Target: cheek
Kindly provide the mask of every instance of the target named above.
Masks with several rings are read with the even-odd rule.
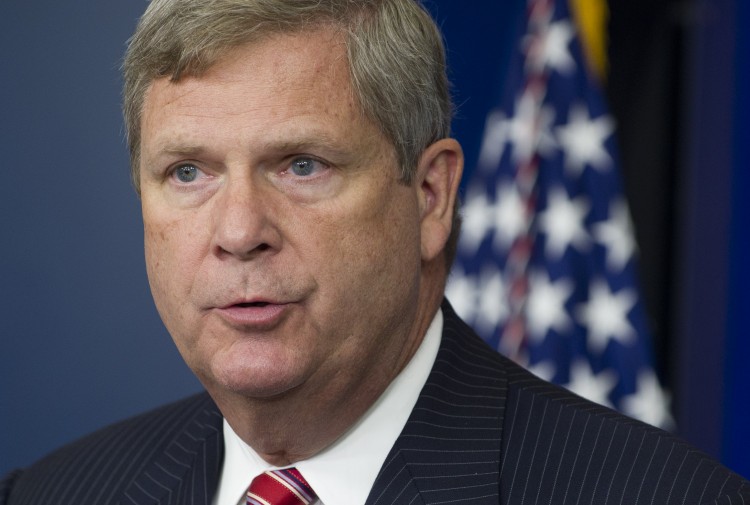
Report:
[[[326,252],[316,256],[325,263],[319,266],[321,271],[327,271],[330,276],[329,283],[351,291],[341,295],[352,301],[370,305],[384,299],[392,299],[413,294],[414,286],[418,284],[421,257],[419,245],[419,226],[417,203],[406,197],[390,199],[383,197],[378,205],[372,205],[358,211],[351,209],[343,214],[346,218],[336,220],[332,225],[319,228],[315,240],[317,245]]]
[[[152,224],[144,223],[144,241],[146,265],[149,277],[160,270],[162,262],[159,252],[165,248],[164,245],[167,241],[165,230]]]
[[[172,281],[170,274],[170,257],[168,253],[170,248],[170,241],[164,228],[153,224],[144,224],[144,233],[145,257],[148,279],[154,301],[165,323],[169,327],[168,314],[168,298],[166,294],[172,291],[174,287],[170,285]]]
[[[186,306],[184,302],[191,289],[191,284],[199,261],[193,245],[196,241],[195,232],[188,227],[184,226],[184,222],[179,220],[156,220],[144,213],[144,234],[145,256],[148,278],[154,300],[164,322],[170,330],[174,325],[175,321],[180,316],[179,312]]]

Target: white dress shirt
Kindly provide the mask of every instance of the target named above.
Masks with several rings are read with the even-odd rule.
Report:
[[[299,470],[317,494],[321,505],[363,505],[390,450],[403,429],[433,366],[441,340],[443,321],[442,311],[438,310],[420,346],[412,359],[378,399],[349,431],[329,447],[307,460],[297,462],[294,466]],[[224,419],[224,461],[217,492],[212,505],[244,505],[246,491],[253,478],[264,471],[277,468],[269,465],[249,446],[242,441]]]

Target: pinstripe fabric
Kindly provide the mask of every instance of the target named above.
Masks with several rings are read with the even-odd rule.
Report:
[[[202,504],[207,505],[216,487],[223,448],[221,431],[222,417],[208,395],[202,394],[102,430],[57,451],[15,477],[12,489],[6,490],[5,497],[0,490],[0,505],[35,505],[53,503],[64,505],[91,505]]]
[[[508,372],[508,379],[512,386],[507,408],[512,415],[507,416],[501,470],[503,503],[626,504],[693,504],[712,503],[722,495],[739,503],[750,502],[750,484],[677,438],[588,402],[542,382],[519,368]]]
[[[453,312],[448,304],[444,303],[445,326],[441,348],[434,368],[404,431],[392,449],[366,504],[510,504],[514,505],[607,504],[750,504],[750,484],[706,456],[670,435],[583,400],[562,389],[540,380],[488,348]]]
[[[507,380],[503,367],[498,367],[496,354],[486,352],[486,346],[479,339],[464,339],[465,329],[450,308],[444,304],[444,321],[443,340],[433,369],[405,428],[388,456],[367,501],[367,505],[448,503],[495,504],[499,502],[499,476],[503,421],[506,414],[504,409],[507,390]]]
[[[538,379],[488,348],[444,303],[444,336],[434,367],[405,428],[390,453],[367,500],[367,505],[413,504],[608,505],[634,504],[651,505],[750,505],[750,484],[674,437],[590,403]],[[207,395],[200,395],[98,432],[58,451],[22,473],[12,474],[0,487],[0,505],[37,505],[52,502],[62,505],[92,505],[209,504],[217,484],[223,449],[220,413]]]

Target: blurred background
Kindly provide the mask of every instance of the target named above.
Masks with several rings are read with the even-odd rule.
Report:
[[[180,359],[152,304],[145,272],[139,202],[130,185],[127,154],[120,111],[120,64],[125,45],[147,3],[141,0],[103,2],[92,0],[40,1],[2,0],[0,6],[0,237],[0,458],[0,474],[30,463],[60,445],[104,425],[200,390],[200,385]],[[750,5],[740,0],[576,0],[580,36],[587,39],[588,71],[616,122],[617,165],[630,208],[640,255],[636,282],[642,289],[650,359],[669,397],[675,432],[745,476],[750,476],[750,371],[745,363],[750,355],[750,270],[748,266],[750,218],[748,102],[750,51],[746,26],[750,25]],[[528,15],[527,0],[429,0],[425,2],[444,31],[457,111],[453,132],[467,150],[467,182],[475,175],[487,117],[507,90],[512,63]]]

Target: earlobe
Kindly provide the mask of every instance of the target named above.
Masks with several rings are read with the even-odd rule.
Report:
[[[422,154],[418,168],[419,199],[421,220],[421,249],[423,261],[429,261],[436,258],[443,250],[450,234],[453,221],[454,208],[457,204],[457,194],[463,168],[463,152],[459,143],[454,139],[441,139],[429,146]]]

